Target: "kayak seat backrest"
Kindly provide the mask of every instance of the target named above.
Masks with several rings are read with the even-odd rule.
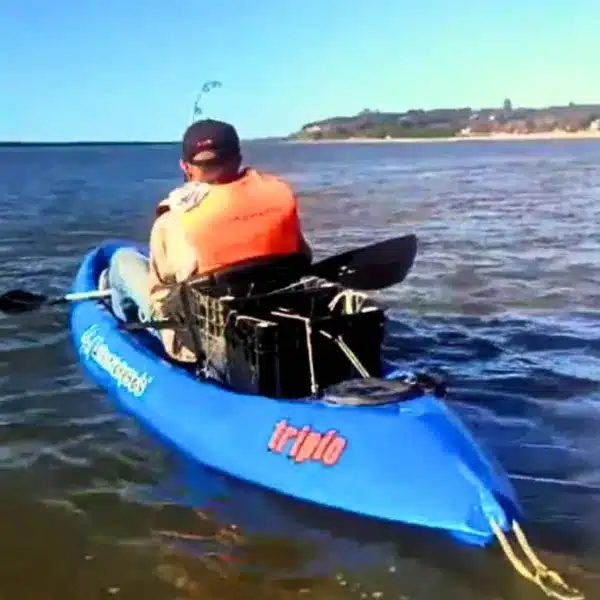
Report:
[[[266,293],[286,286],[298,280],[309,272],[310,262],[305,254],[293,254],[266,258],[255,259],[234,265],[215,273],[198,277],[189,283],[197,290],[204,290],[212,295],[241,297],[251,295]]]

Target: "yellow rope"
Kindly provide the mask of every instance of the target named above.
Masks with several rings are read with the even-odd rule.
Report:
[[[357,370],[363,378],[368,378],[371,376],[367,370],[362,364],[358,358],[345,342],[340,334],[335,338],[330,334],[322,329],[318,331],[325,337],[331,340],[338,345],[338,346]]]
[[[522,560],[517,557],[505,534],[494,520],[490,518],[490,524],[507,558],[511,564],[520,575],[537,585],[548,597],[558,600],[584,600],[585,596],[578,590],[568,585],[557,572],[550,569],[539,559],[528,542],[523,531],[517,522],[513,521],[512,525],[517,541],[523,552],[532,564],[533,572],[526,567]],[[563,589],[562,591],[552,588],[552,586]]]
[[[364,367],[355,354],[345,342],[339,334],[335,341],[355,367],[363,378],[368,378],[371,376],[365,367]]]

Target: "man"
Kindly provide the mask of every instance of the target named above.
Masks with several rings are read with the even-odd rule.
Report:
[[[127,319],[133,307],[143,321],[164,316],[162,301],[173,284],[201,275],[216,274],[233,266],[258,260],[298,254],[311,261],[312,253],[302,233],[295,195],[289,186],[279,178],[252,168],[241,168],[242,159],[239,137],[234,127],[226,123],[209,119],[194,122],[183,135],[180,165],[187,183],[172,191],[166,199],[159,203],[150,236],[150,260],[130,249],[119,250],[113,257],[108,274],[108,284],[113,291],[113,309],[118,318]],[[195,353],[171,330],[161,330],[160,335],[168,353],[178,361],[195,362]]]

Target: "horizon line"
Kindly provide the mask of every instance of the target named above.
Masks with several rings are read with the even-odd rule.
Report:
[[[89,146],[112,145],[180,145],[182,141],[151,141],[129,140],[77,140],[73,141],[0,141],[0,148],[27,146]],[[240,142],[278,141],[287,139],[287,136],[272,136],[268,137],[241,139]]]

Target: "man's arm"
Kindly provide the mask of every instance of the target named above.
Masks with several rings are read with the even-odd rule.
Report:
[[[302,231],[302,223],[301,223],[299,206],[297,194],[294,192],[289,184],[286,184],[292,193],[294,198],[295,204],[295,210],[298,227],[300,231],[300,253],[304,255],[311,264],[312,262],[313,254],[311,248]]]
[[[171,210],[156,219],[150,234],[150,259],[151,285],[169,285],[186,280],[194,275],[196,271],[198,259],[196,250],[188,241],[179,215]]]
[[[313,255],[312,250],[305,237],[303,233],[301,233],[301,253],[305,255],[310,263],[312,263],[312,261]]]
[[[151,294],[155,288],[165,285],[166,273],[162,273],[167,263],[164,239],[164,221],[165,217],[161,215],[154,222],[151,229],[149,243],[149,287]]]

